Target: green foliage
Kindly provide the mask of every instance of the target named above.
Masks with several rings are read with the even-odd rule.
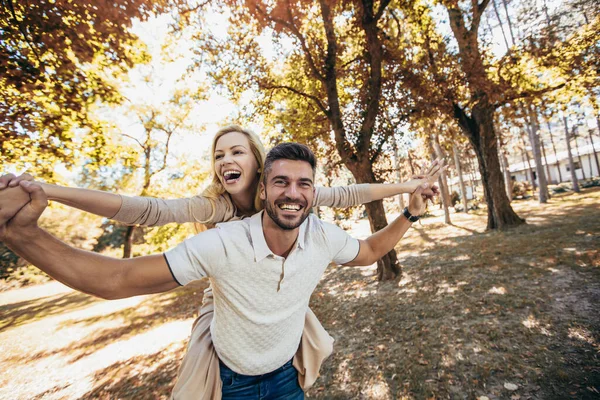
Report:
[[[89,111],[96,102],[119,103],[122,97],[110,80],[127,71],[133,64],[148,60],[143,47],[129,29],[135,18],[144,19],[154,12],[164,11],[168,2],[140,0],[121,2],[55,0],[28,2],[3,1],[0,5],[0,91],[4,98],[0,105],[0,163],[13,165],[52,178],[56,161],[72,164],[80,151],[76,138],[78,129],[84,128],[92,134],[97,133]]]

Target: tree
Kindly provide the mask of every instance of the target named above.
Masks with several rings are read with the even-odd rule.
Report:
[[[56,160],[71,164],[78,154],[77,129],[86,128],[92,135],[103,129],[89,115],[90,108],[97,102],[117,103],[122,99],[109,80],[145,58],[143,48],[129,29],[135,18],[144,19],[153,13],[165,11],[167,1],[136,0],[127,2],[107,2],[94,0],[81,2],[67,0],[22,2],[3,0],[0,4],[0,87],[4,100],[0,103],[0,163],[29,167],[29,171],[51,177]]]
[[[222,41],[213,36],[203,48],[222,56],[214,60],[213,75],[219,82],[230,85],[231,93],[253,88],[260,98],[253,102],[255,111],[262,111],[265,119],[284,116],[272,124],[280,138],[309,142],[316,139],[333,146],[358,183],[371,183],[380,181],[375,167],[388,139],[397,133],[398,107],[383,108],[384,93],[393,91],[394,83],[385,66],[383,39],[380,24],[389,2],[384,1],[375,5],[370,1],[335,2],[322,0],[316,5],[301,2],[277,1],[270,2],[257,0],[243,2],[225,1],[231,15],[230,35],[232,39]],[[275,46],[277,60],[272,67],[251,39],[265,34],[280,42],[285,40],[287,47]],[[395,251],[391,251],[378,262],[378,279],[393,279],[401,272]],[[387,225],[383,202],[377,201],[365,205],[372,231],[380,230]]]

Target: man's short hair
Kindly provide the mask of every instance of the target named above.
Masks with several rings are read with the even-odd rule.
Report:
[[[263,180],[266,181],[268,174],[272,168],[272,164],[276,161],[282,159],[304,161],[308,162],[310,164],[313,171],[313,178],[316,170],[316,159],[312,151],[305,145],[297,143],[282,143],[272,148],[267,154],[264,165]]]

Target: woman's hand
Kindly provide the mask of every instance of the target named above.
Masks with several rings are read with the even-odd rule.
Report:
[[[423,167],[419,175],[414,175],[410,181],[406,182],[409,186],[410,193],[412,193],[423,184],[428,184],[428,188],[424,189],[422,194],[428,199],[432,199],[434,196],[439,195],[439,188],[437,185],[438,180],[443,171],[447,169],[444,160],[436,159],[431,164],[429,167]]]
[[[10,173],[0,176],[0,190],[4,189],[8,187],[14,187],[19,186],[19,182],[24,181],[34,181],[33,176],[27,173],[24,173],[18,176]]]

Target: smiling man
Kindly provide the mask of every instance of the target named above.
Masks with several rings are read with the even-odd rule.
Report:
[[[214,293],[215,313],[211,328],[212,339],[221,364],[222,399],[303,399],[304,395],[291,361],[299,345],[310,296],[330,262],[346,265],[370,265],[392,249],[424,209],[422,187],[415,192],[405,213],[385,228],[364,240],[354,239],[337,226],[323,222],[309,213],[314,194],[315,157],[305,145],[287,143],[274,147],[267,156],[260,192],[266,210],[244,220],[218,224],[217,228],[196,235],[164,254],[130,259],[116,259],[73,248],[61,242],[37,226],[37,221],[48,202],[40,185],[25,181],[20,184],[31,197],[29,204],[9,207],[15,213],[8,222],[0,221],[0,239],[20,255],[58,280],[80,291],[109,299],[166,291],[207,276],[211,281]]]

